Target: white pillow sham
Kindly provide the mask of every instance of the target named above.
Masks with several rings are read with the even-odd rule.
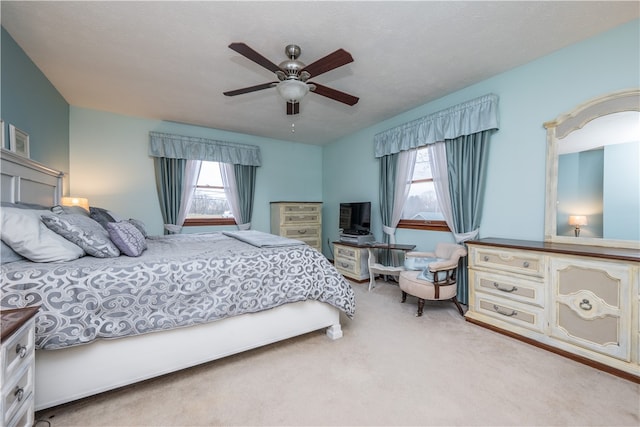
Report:
[[[2,207],[1,212],[0,231],[2,240],[16,252],[34,262],[45,262],[68,261],[82,257],[85,253],[83,249],[47,228],[41,221],[40,216],[48,211]]]

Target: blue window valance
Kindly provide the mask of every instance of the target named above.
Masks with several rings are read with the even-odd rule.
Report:
[[[384,131],[375,135],[374,139],[375,145],[375,158],[416,148],[437,142],[472,134],[491,129],[498,129],[498,95],[489,94],[454,106]]]
[[[256,146],[242,144],[195,137],[185,136],[155,132],[149,132],[150,137],[149,156],[158,157],[210,161],[251,166],[261,166],[261,161],[260,148]]]

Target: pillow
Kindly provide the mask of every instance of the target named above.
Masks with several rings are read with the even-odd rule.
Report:
[[[85,209],[79,206],[69,206],[55,205],[50,210],[54,213],[59,215],[66,214],[79,214],[89,217],[89,212]]]
[[[430,263],[439,261],[439,259],[437,258],[417,257],[413,257],[405,256],[404,267],[408,270],[422,270],[426,268]]]
[[[142,221],[135,219],[130,218],[127,222],[128,222],[136,227],[140,232],[143,236],[144,238],[148,237],[148,233],[147,233],[145,224]]]
[[[119,250],[109,238],[108,234],[105,229],[101,227],[99,223],[86,216],[77,214],[55,215],[42,215],[41,221],[51,230],[82,248],[88,254],[98,258],[116,257],[120,255]]]
[[[429,270],[428,264],[423,270],[417,277],[417,279],[426,280],[426,281],[433,282],[435,274]],[[434,258],[429,258],[429,263],[436,262],[446,261],[446,259]],[[450,270],[446,272],[446,277],[452,277],[454,271]],[[438,275],[441,281],[443,279],[443,272],[439,272]]]
[[[90,218],[96,221],[106,229],[106,223],[117,222],[117,218],[112,215],[111,212],[105,209],[97,207],[90,207]]]
[[[108,233],[111,239],[123,254],[132,257],[140,256],[147,247],[146,239],[136,226],[129,222],[124,221],[122,222],[116,222],[108,223],[107,226]]]
[[[5,242],[0,240],[1,244],[0,257],[0,264],[4,264],[21,260],[24,260],[25,258],[16,252],[9,246]]]
[[[19,254],[35,262],[71,261],[84,255],[83,249],[48,229],[41,221],[42,210],[24,209],[4,206],[1,210],[0,234],[3,241]]]

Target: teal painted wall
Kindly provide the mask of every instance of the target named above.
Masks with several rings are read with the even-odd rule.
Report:
[[[30,144],[30,158],[62,171],[69,172],[69,105],[57,90],[17,44],[3,27],[1,33],[1,82],[0,115],[5,123],[5,142],[8,149],[9,139],[8,127],[10,123],[29,134]]]
[[[373,231],[377,239],[381,239],[378,188],[378,163],[374,158],[373,138],[376,133],[488,93],[499,95],[500,129],[491,139],[486,190],[480,236],[540,240],[544,238],[545,171],[546,139],[544,123],[586,101],[606,93],[640,86],[640,20],[636,20],[603,34],[560,50],[530,63],[506,72],[389,119],[326,146],[323,152],[323,186],[325,206],[324,236],[330,240],[338,238],[337,224],[338,202],[352,199],[371,200],[374,204],[372,223]],[[419,250],[431,249],[436,241],[452,241],[449,233],[399,229],[396,235],[398,243],[415,243]]]
[[[269,202],[274,201],[290,200],[301,201],[322,201],[322,147],[287,142],[189,125],[126,116],[75,107],[70,108],[70,194],[89,198],[91,205],[108,208],[127,218],[136,218],[145,222],[151,233],[160,235],[163,229],[157,196],[152,158],[148,156],[149,132],[154,131],[201,137],[260,146],[263,164],[257,171],[252,228],[262,231],[270,231],[270,219]],[[210,231],[216,227],[185,227],[185,232]]]

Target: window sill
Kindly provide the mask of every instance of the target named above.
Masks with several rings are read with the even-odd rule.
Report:
[[[203,218],[195,219],[191,219],[186,219],[183,226],[217,226],[236,225],[235,218]]]
[[[401,220],[396,228],[411,229],[424,230],[446,232],[451,232],[445,221],[436,221],[414,220]]]

